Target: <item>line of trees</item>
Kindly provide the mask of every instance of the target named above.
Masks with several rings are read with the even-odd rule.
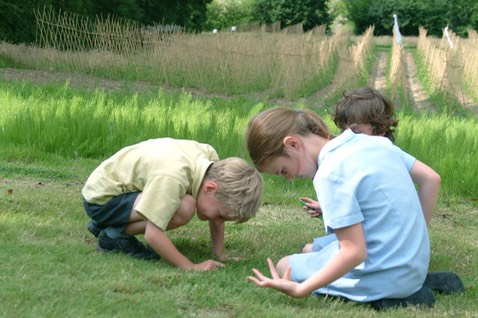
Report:
[[[217,29],[227,29],[234,25],[238,25],[259,24],[259,25],[280,23],[282,28],[302,23],[304,32],[320,25],[329,25],[331,21],[328,8],[328,0],[291,0],[287,1],[281,0],[215,0],[208,5],[207,21],[205,27],[206,30]]]
[[[319,25],[331,26],[335,22],[352,25],[356,34],[363,34],[369,26],[374,25],[375,35],[392,35],[393,14],[398,14],[401,34],[411,36],[418,35],[420,26],[426,28],[429,35],[441,36],[443,28],[447,26],[459,36],[465,37],[469,28],[478,30],[478,0],[297,0],[147,0],[111,0],[107,1],[89,0],[26,0],[20,1],[0,0],[0,39],[13,43],[31,43],[35,41],[35,22],[34,11],[49,5],[58,12],[66,11],[87,18],[91,18],[113,16],[134,21],[143,25],[170,24],[180,26],[191,32],[216,29],[223,29],[246,24],[274,24],[279,22],[282,28],[302,22],[304,32]]]
[[[207,28],[224,29],[232,25],[238,25],[250,23],[269,24],[280,22],[282,28],[299,23],[303,23],[304,31],[311,29],[318,25],[326,25],[328,30],[332,23],[351,24],[356,34],[362,34],[373,24],[375,35],[392,35],[393,14],[397,14],[399,21],[401,33],[408,36],[418,36],[420,27],[424,27],[430,35],[441,36],[443,28],[448,25],[456,34],[465,38],[469,29],[478,30],[478,0],[331,0],[214,0],[208,5]]]
[[[34,10],[41,10],[45,7],[51,7],[58,12],[66,11],[87,18],[91,18],[112,16],[135,21],[143,25],[168,24],[182,26],[191,31],[200,31],[205,24],[207,13],[207,5],[214,0],[110,0],[106,1],[90,0],[24,0],[20,1],[0,0],[0,39],[12,43],[31,43],[35,41],[36,24]]]
[[[338,12],[345,16],[354,25],[356,34],[362,34],[371,24],[376,25],[374,30],[376,35],[390,35],[393,24],[393,14],[397,14],[402,35],[415,36],[419,35],[419,28],[424,27],[429,35],[441,36],[443,28],[447,26],[451,29],[458,35],[462,37],[466,37],[469,28],[478,30],[478,1],[474,0],[360,0],[346,1],[338,0],[342,1],[343,5]]]

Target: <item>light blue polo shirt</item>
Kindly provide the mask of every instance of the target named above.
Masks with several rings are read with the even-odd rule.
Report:
[[[430,254],[430,247],[427,228],[417,193],[409,173],[416,159],[402,150],[385,137],[354,134],[351,130],[347,130],[326,144],[319,154],[319,168],[313,181],[317,196],[322,208],[325,228],[329,234],[336,229],[362,223],[367,250],[367,259],[353,270],[326,287],[316,290],[314,294],[319,295],[326,294],[345,297],[354,301],[367,302],[384,298],[405,298],[422,288],[428,269]],[[340,249],[339,242],[328,235],[323,241],[328,243],[318,252],[291,255],[289,264],[292,268],[292,276],[297,282],[302,282],[320,270]]]

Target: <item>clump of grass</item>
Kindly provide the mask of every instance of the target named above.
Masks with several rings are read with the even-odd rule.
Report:
[[[155,96],[145,96],[137,94],[129,95],[118,93],[108,93],[101,90],[82,94],[66,85],[50,93],[43,87],[37,87],[30,84],[19,85],[13,84],[5,84],[4,89],[0,91],[0,99],[5,106],[0,115],[1,133],[2,137],[0,142],[4,147],[12,144],[70,157],[103,157],[114,152],[123,147],[146,139],[169,136],[175,138],[192,139],[221,146],[223,156],[245,156],[242,140],[248,119],[263,107],[243,100],[232,100],[227,102],[193,99],[191,95],[186,93],[168,95],[159,90]]]
[[[401,147],[437,171],[442,176],[442,193],[446,196],[471,197],[478,198],[478,189],[475,184],[478,174],[476,167],[476,153],[478,153],[478,141],[476,137],[478,133],[478,120],[474,118],[457,118],[446,114],[432,115],[427,114],[419,116],[401,115],[396,143]]]

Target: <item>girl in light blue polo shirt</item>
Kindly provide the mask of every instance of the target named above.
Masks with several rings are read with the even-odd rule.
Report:
[[[427,273],[430,255],[430,247],[427,228],[418,196],[410,175],[415,158],[393,145],[391,141],[382,137],[357,134],[349,130],[334,138],[325,124],[317,114],[311,111],[295,111],[283,108],[273,108],[260,113],[250,121],[247,132],[247,144],[250,155],[256,167],[261,171],[285,177],[290,180],[296,177],[311,178],[323,213],[324,226],[328,233],[334,233],[337,239],[331,240],[315,252],[290,255],[281,259],[276,266],[268,259],[272,279],[253,269],[255,275],[248,278],[260,286],[273,288],[294,297],[303,297],[311,294],[339,296],[359,302],[372,302],[384,299],[405,299],[412,296],[418,304],[432,305],[435,300],[432,290],[423,286]],[[427,174],[417,171],[420,177],[427,178]],[[430,191],[437,191],[435,185],[430,187]]]

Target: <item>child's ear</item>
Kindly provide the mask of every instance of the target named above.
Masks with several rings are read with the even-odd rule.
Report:
[[[217,183],[213,180],[208,180],[204,183],[203,188],[206,193],[213,193],[217,191]]]
[[[297,148],[298,144],[298,139],[296,137],[292,136],[287,136],[283,139],[283,143],[285,147],[288,147]]]

